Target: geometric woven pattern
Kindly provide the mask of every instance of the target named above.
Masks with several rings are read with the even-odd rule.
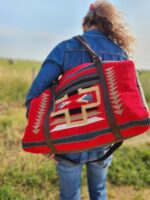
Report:
[[[62,138],[57,139],[53,140],[53,143],[56,144],[60,144],[72,142],[76,141],[76,142],[78,141],[79,142],[84,140],[88,141],[87,140],[100,136],[105,135],[111,132],[111,129],[109,128],[105,128],[103,129],[102,129],[98,131],[91,132],[85,135],[86,134],[82,134],[74,136]],[[140,126],[149,125],[150,123],[150,119],[148,118],[146,119],[145,119],[141,121],[134,121],[123,124],[120,125],[120,128],[123,129],[130,128],[136,125]],[[24,143],[23,146],[25,148],[37,146],[43,146],[47,144],[46,142],[40,141],[38,142],[36,142]]]
[[[78,91],[78,95],[80,95],[80,97],[78,96],[70,101],[68,99],[68,95],[66,95],[62,98],[56,101],[56,104],[57,110],[51,113],[51,117],[56,117],[60,115],[64,115],[67,126],[70,127],[73,125],[77,125],[81,124],[83,125],[87,123],[88,121],[88,116],[87,109],[92,108],[94,108],[100,105],[100,92],[98,86],[91,86],[93,87],[85,88],[86,89],[79,88]],[[69,104],[73,106],[73,105],[77,104],[78,102],[78,107],[81,108],[81,114],[80,112],[81,117],[79,120],[73,121],[72,122],[72,117],[69,111],[69,109],[68,107],[66,108]],[[97,98],[93,99],[93,95],[97,96],[95,97]]]
[[[53,97],[54,89],[52,88],[46,89],[40,96],[33,99],[30,105],[28,116],[28,121],[22,141],[23,149],[28,152],[35,153],[57,153],[55,154],[79,152],[97,147],[103,146],[127,139],[144,133],[150,128],[150,117],[141,97],[141,94],[137,80],[135,66],[133,62],[134,61],[126,60],[125,61],[109,62],[103,63],[104,73],[98,77],[98,72],[92,63],[85,63],[68,70],[59,80],[58,84],[56,87],[56,93]],[[115,138],[115,132],[112,128],[117,129],[117,127],[110,126],[111,122],[113,123],[113,116],[115,119],[122,138]],[[110,110],[109,110],[106,105],[108,103]],[[110,111],[111,109],[113,111],[112,116]],[[107,93],[106,96],[105,89]]]
[[[46,106],[48,101],[48,96],[50,95],[46,94],[42,94],[42,98],[41,101],[37,114],[35,122],[33,125],[33,133],[38,134],[40,130],[41,129],[39,129],[42,118],[45,111]]]
[[[122,108],[123,104],[121,103],[121,99],[117,89],[117,82],[115,76],[115,72],[114,67],[110,67],[106,69],[106,77],[108,82],[108,86],[110,91],[110,96],[112,104],[113,109],[114,107],[114,112],[118,114],[119,115],[121,115],[123,113],[124,109]]]

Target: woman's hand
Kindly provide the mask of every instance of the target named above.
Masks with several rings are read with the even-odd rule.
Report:
[[[47,158],[53,160],[57,163],[59,162],[55,159],[55,154],[42,154]]]

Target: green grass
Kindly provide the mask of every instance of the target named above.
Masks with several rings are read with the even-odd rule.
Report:
[[[9,61],[5,59],[0,59],[0,82],[1,88],[3,88],[0,92],[0,102],[4,102],[8,104],[11,103],[17,104],[23,106],[24,104],[24,100],[28,90],[32,82],[33,76],[33,68],[35,76],[40,69],[41,63],[37,62],[25,61],[18,60],[15,64],[11,65],[7,62]]]
[[[142,73],[139,77],[144,90],[145,96],[148,103],[150,106],[150,71],[142,71]]]
[[[109,171],[108,179],[112,184],[120,186],[121,185],[132,185],[137,188],[141,188],[148,187],[150,186],[150,173],[148,173],[150,168],[150,150],[149,145],[143,145],[145,146],[140,146],[135,148],[125,147],[121,149],[115,154],[111,168]]]
[[[7,200],[17,198],[28,200],[32,194],[32,200],[43,199],[48,200],[50,195],[52,200],[59,199],[58,192],[59,183],[58,182],[58,177],[55,164],[51,161],[42,156],[28,155],[19,151],[20,149],[19,144],[17,148],[15,143],[11,147],[10,151],[7,149],[6,157],[0,159],[3,163],[4,170],[0,168],[0,183],[1,187],[0,192],[0,196],[5,195]],[[150,183],[150,177],[149,173],[150,163],[150,154],[148,146],[140,146],[140,148],[135,148],[125,147],[125,146],[116,152],[113,159],[113,163],[109,170],[108,178],[108,182],[114,186],[120,187],[121,186],[132,186],[136,189],[141,190],[149,187]],[[82,184],[85,185],[86,183],[86,170],[84,166],[82,177]],[[6,161],[10,155],[12,155],[10,159]],[[15,148],[17,150],[11,150]]]
[[[35,76],[38,72],[40,68],[41,64],[40,62],[30,61],[25,61],[17,60],[15,64],[11,65],[9,64],[7,59],[0,59],[0,82],[1,88],[3,88],[0,93],[0,102],[4,101],[8,103],[17,102],[22,105],[23,105],[24,101],[24,99],[30,86],[32,82],[32,70],[34,69]],[[150,72],[148,71],[143,71],[141,75],[139,76],[144,90],[147,101],[150,105],[150,94],[149,90],[150,80]]]
[[[0,102],[5,101],[5,103],[10,103],[12,102],[17,103],[23,105],[24,99],[26,94],[29,87],[29,86],[28,82],[24,81],[19,78],[14,79],[16,80],[12,79],[8,81],[5,80],[7,79],[4,79],[1,81],[0,82],[1,87],[4,88],[0,93]]]
[[[14,65],[10,65],[7,59],[0,59],[0,83],[1,87],[0,96],[0,161],[0,200],[26,200],[30,199],[35,200],[56,200],[60,198],[58,194],[59,190],[58,176],[56,171],[56,167],[53,161],[48,160],[44,157],[40,155],[31,155],[22,151],[21,146],[21,141],[26,123],[24,102],[26,94],[32,82],[32,69],[35,68],[35,75],[40,68],[41,63],[33,61],[25,61],[17,60]],[[108,179],[108,183],[111,187],[108,192],[111,200],[117,199],[112,188],[113,186],[117,191],[117,188],[131,187],[142,192],[135,191],[135,196],[127,199],[132,200],[146,200],[143,191],[150,186],[150,177],[149,173],[150,165],[150,156],[149,145],[150,147],[149,133],[142,139],[126,142],[124,146],[120,150],[116,152],[113,159],[113,163],[109,170]],[[150,95],[149,91],[150,79],[150,72],[146,72],[144,71],[140,78],[142,84],[146,95],[147,100],[150,106]],[[83,190],[82,191],[82,199],[87,200],[86,175],[86,170],[84,166],[82,177]],[[118,200],[128,200],[123,198]]]
[[[26,199],[23,195],[18,192],[19,191],[14,190],[14,187],[8,184],[9,185],[5,185],[0,188],[0,199],[3,200],[25,200]]]
[[[25,74],[26,76],[26,72],[29,76],[29,72],[30,74],[32,68],[35,68],[36,73],[39,69],[41,65],[41,63],[36,61],[20,60],[16,60],[15,64],[9,64],[8,59],[0,59],[0,68],[5,74],[12,75],[7,73],[12,73],[13,71],[13,75],[17,75],[17,76],[21,74],[22,75],[24,75]]]

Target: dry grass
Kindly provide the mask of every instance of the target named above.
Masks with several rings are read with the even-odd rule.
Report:
[[[0,164],[0,200],[29,200],[27,199],[36,200],[59,200],[59,189],[58,178],[54,162],[46,159],[46,158],[40,155],[31,155],[22,151],[21,144],[21,140],[26,122],[25,113],[26,111],[23,105],[24,96],[27,91],[26,88],[23,92],[24,83],[26,87],[30,85],[32,80],[32,68],[35,67],[36,74],[40,66],[40,63],[34,62],[17,61],[14,65],[9,65],[7,60],[0,60],[0,83],[5,83],[1,89],[0,110]],[[108,190],[108,200],[148,200],[149,198],[150,189],[143,188],[137,191],[133,186],[115,186],[107,182]],[[146,145],[150,145],[150,134],[148,133],[129,140],[124,143],[124,147],[130,148],[133,147],[139,147]],[[83,169],[82,184],[82,200],[89,200],[85,175],[85,168]],[[141,77],[147,96],[149,93],[149,87],[150,73],[146,72]],[[13,92],[20,93],[20,96],[14,96]],[[15,89],[20,84],[22,87]]]

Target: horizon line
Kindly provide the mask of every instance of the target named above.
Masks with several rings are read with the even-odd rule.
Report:
[[[9,57],[10,56],[6,57],[8,56],[4,57],[6,56],[1,57],[0,55],[0,60],[11,60],[11,59],[15,61],[21,61],[34,62],[38,62],[42,64],[44,61],[44,60],[33,59],[29,58],[23,58]],[[135,68],[139,70],[150,71],[150,69],[146,68],[147,67],[143,68],[137,68],[139,67]]]

